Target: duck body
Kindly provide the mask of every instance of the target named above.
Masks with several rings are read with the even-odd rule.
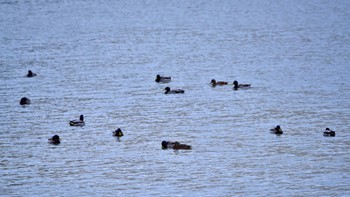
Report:
[[[54,144],[60,144],[60,139],[58,135],[54,135],[52,138],[48,139],[49,143]]]
[[[26,97],[22,97],[20,101],[20,105],[29,105],[31,103],[30,99]]]
[[[233,88],[234,90],[238,90],[239,88],[242,89],[246,89],[251,87],[251,84],[239,84],[238,81],[234,81],[233,83],[234,87]]]
[[[83,115],[80,115],[80,119],[78,120],[71,120],[69,123],[70,126],[82,126],[80,127],[85,126],[84,117]]]
[[[167,83],[171,82],[171,77],[157,75],[155,81],[159,83]]]
[[[113,136],[120,137],[124,136],[123,135],[123,133],[121,129],[119,127],[117,130],[113,131]]]
[[[26,76],[29,77],[33,77],[37,75],[38,74],[34,73],[30,70],[29,70]]]
[[[172,90],[168,87],[167,87],[163,90],[165,90],[165,94],[181,94],[185,92],[184,90],[180,89],[174,89]]]
[[[188,150],[192,148],[190,145],[182,144],[176,141],[175,142],[169,141],[162,141],[162,149],[167,149],[169,148],[177,150],[181,149]]]
[[[323,134],[323,136],[328,137],[335,137],[335,131],[333,131],[328,128],[327,127]]]
[[[279,135],[283,134],[283,132],[280,126],[278,125],[274,128],[270,129],[271,133],[278,135]]]
[[[217,81],[214,79],[212,79],[210,83],[213,87],[214,87],[218,85],[219,86],[228,85],[228,82],[222,81]]]

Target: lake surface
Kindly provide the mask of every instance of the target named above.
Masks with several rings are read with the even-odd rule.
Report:
[[[332,1],[314,0],[307,1],[287,0],[280,1],[264,0],[259,1],[227,0],[220,1],[196,0],[163,1],[159,0],[124,1],[98,0],[58,1],[54,0],[0,0],[0,123],[0,194],[4,196],[252,196],[350,196],[350,15],[350,1],[336,0]],[[253,84],[251,89],[234,91],[231,86],[209,87],[210,79]],[[192,145],[192,150],[161,150],[161,140],[170,140]],[[69,120],[78,118],[84,113],[86,127],[69,127]],[[165,86],[184,89],[184,95],[164,95]],[[157,74],[174,77],[169,84],[157,84],[154,80]],[[285,134],[278,136],[270,133],[269,129],[280,124]],[[57,133],[62,139],[59,145],[49,144],[47,139]],[[322,137],[326,126],[336,131],[336,137]],[[32,104],[24,107],[19,105],[20,97],[31,98]],[[120,127],[125,135],[119,139],[112,136],[112,132]],[[38,74],[34,79],[24,77],[29,69]]]

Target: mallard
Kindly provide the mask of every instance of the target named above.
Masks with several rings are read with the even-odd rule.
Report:
[[[170,148],[178,150],[179,149],[185,149],[187,150],[193,148],[190,145],[182,144],[176,141],[175,142],[169,141],[162,141],[162,149],[166,149]]]
[[[234,90],[238,90],[238,88],[250,88],[251,86],[251,84],[239,84],[238,81],[234,81],[233,83],[234,87],[233,88]]]
[[[78,120],[71,120],[69,123],[70,126],[85,126],[84,117],[83,115],[80,115],[80,119]]]
[[[327,127],[323,134],[324,136],[329,137],[334,137],[335,135],[335,131],[331,130],[328,128]]]
[[[159,83],[169,83],[171,81],[171,77],[164,76],[160,76],[159,73],[156,77],[155,81]]]

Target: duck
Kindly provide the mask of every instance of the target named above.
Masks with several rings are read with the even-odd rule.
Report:
[[[26,97],[22,97],[20,101],[20,105],[29,105],[31,103],[30,99]]]
[[[328,128],[326,128],[323,134],[323,136],[330,137],[335,137],[335,131],[331,130]]]
[[[216,85],[222,86],[225,85],[228,85],[228,82],[222,81],[217,81],[214,79],[212,79],[210,83],[214,88]]]
[[[163,90],[165,90],[165,94],[178,94],[186,92],[185,91],[181,89],[175,89],[171,90],[170,87],[167,87]]]
[[[162,149],[166,149],[171,148],[176,150],[181,149],[188,150],[193,148],[191,146],[186,144],[182,144],[176,141],[175,142],[171,141],[162,141]]]
[[[235,80],[233,83],[234,87],[233,88],[234,90],[238,90],[238,88],[250,88],[251,86],[251,84],[239,84],[238,81]]]
[[[29,77],[33,77],[37,75],[38,74],[34,73],[30,70],[28,70],[28,72],[26,76]]]
[[[155,81],[159,83],[169,83],[171,81],[171,77],[167,76],[160,76],[159,73],[156,77]]]
[[[53,137],[48,139],[49,143],[54,144],[60,144],[60,137],[58,135],[54,135]]]
[[[271,133],[273,133],[277,135],[279,135],[283,134],[283,132],[280,126],[281,125],[278,125],[274,128],[270,129]]]
[[[82,126],[80,127],[85,126],[84,117],[85,116],[81,115],[80,116],[79,120],[71,120],[69,123],[70,126]]]
[[[124,136],[123,135],[123,133],[121,129],[119,127],[117,130],[113,131],[113,136],[120,137]]]

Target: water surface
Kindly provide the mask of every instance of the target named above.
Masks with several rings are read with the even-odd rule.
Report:
[[[12,1],[0,0],[0,99],[0,160],[0,194],[7,196],[135,196],[350,196],[349,120],[350,114],[350,47],[350,3],[346,1],[238,1],[166,1],[152,0],[138,1],[78,0],[73,2],[48,0]],[[208,85],[211,79],[252,84],[252,89],[233,91],[231,86],[213,88]],[[161,150],[161,140],[175,140],[192,145],[193,149],[189,151]],[[78,118],[81,113],[85,115],[86,127],[69,127],[68,121]],[[184,95],[165,95],[163,90],[166,86],[185,89]],[[173,76],[170,84],[158,84],[153,81],[157,74]],[[47,139],[57,133],[62,139],[61,144],[56,146],[47,143]],[[326,127],[336,130],[336,138],[323,138],[322,133]],[[279,136],[270,134],[269,129],[280,124],[285,134]],[[120,127],[125,135],[119,140],[112,136],[112,131]],[[20,98],[25,96],[32,100],[32,104],[25,107],[19,105]],[[25,74],[29,69],[39,75],[33,78],[26,78]]]

